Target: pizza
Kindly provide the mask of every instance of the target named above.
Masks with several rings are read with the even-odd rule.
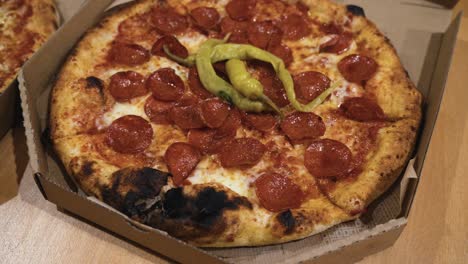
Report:
[[[55,8],[52,0],[2,0],[0,3],[0,94],[6,90],[16,77],[19,70],[23,64],[46,40],[57,28],[57,17]]]
[[[136,221],[167,232],[171,235],[197,246],[212,247],[255,246],[281,243],[307,237],[364,214],[369,204],[388,189],[399,176],[411,153],[421,118],[421,95],[410,80],[389,40],[366,18],[359,7],[339,5],[328,0],[288,1],[259,0],[201,1],[142,0],[132,2],[110,11],[97,26],[89,30],[77,44],[61,69],[51,95],[49,123],[53,146],[64,167],[84,192],[101,200]]]

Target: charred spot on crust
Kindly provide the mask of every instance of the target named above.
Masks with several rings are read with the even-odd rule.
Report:
[[[208,187],[199,192],[197,196],[192,199],[184,196],[181,188],[172,189],[167,192],[163,204],[163,211],[168,218],[190,218],[196,224],[204,228],[208,228],[213,225],[225,209],[238,209],[239,205],[229,199],[224,191],[216,191],[214,188]]]
[[[278,214],[276,217],[277,221],[284,227],[284,234],[288,234],[292,233],[296,225],[296,221],[291,211],[289,210],[288,210]]]
[[[96,169],[96,162],[91,160],[75,157],[70,162],[69,166],[72,171],[73,176],[82,184],[86,182],[91,179],[92,180],[91,176],[95,173]]]
[[[359,6],[355,5],[347,5],[346,7],[348,12],[349,12],[356,16],[360,16],[365,17],[365,13],[363,8]]]
[[[86,88],[90,89],[94,88],[98,89],[99,92],[102,96],[103,94],[104,84],[102,80],[98,78],[93,76],[90,76],[85,79],[86,81]]]
[[[226,224],[223,218],[223,212],[226,210],[237,210],[241,207],[252,208],[251,203],[244,197],[238,197],[230,198],[224,190],[217,190],[212,187],[206,187],[200,190],[195,197],[189,197],[183,193],[183,187],[171,189],[165,193],[161,206],[161,213],[153,215],[148,224],[155,227],[161,228],[167,231],[177,237],[182,237],[186,238],[193,237],[202,237],[206,235],[214,235],[219,234],[225,229]]]
[[[81,175],[85,176],[86,177],[90,176],[94,172],[93,165],[96,163],[89,161],[88,161],[84,163],[81,168]]]
[[[137,220],[144,221],[146,218],[148,211],[153,209],[157,204],[159,198],[158,196],[162,187],[167,184],[168,173],[151,168],[145,167],[143,168],[126,168],[119,170],[112,174],[113,183],[110,188],[103,188],[101,192],[104,203],[105,202],[128,216]]]

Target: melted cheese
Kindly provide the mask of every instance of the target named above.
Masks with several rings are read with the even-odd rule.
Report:
[[[98,129],[102,129],[108,126],[115,120],[123,116],[128,115],[136,115],[147,119],[146,115],[144,111],[144,104],[147,97],[142,98],[138,98],[133,100],[128,103],[115,103],[111,109],[102,115],[101,119],[96,120],[96,125]]]
[[[199,163],[196,169],[190,177],[189,181],[193,184],[212,182],[219,183],[229,188],[240,195],[248,197],[250,196],[249,193],[250,185],[255,177],[256,175],[246,175],[246,173],[241,170],[231,169],[227,170],[219,166],[212,166],[214,161],[212,156],[207,156]]]
[[[331,101],[338,107],[340,106],[347,97],[358,97],[364,94],[364,89],[360,85],[353,83],[347,82],[347,81],[343,79],[344,80],[340,80],[340,84],[333,92],[330,98]]]

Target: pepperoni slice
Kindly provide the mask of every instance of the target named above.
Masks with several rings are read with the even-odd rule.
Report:
[[[221,61],[213,64],[214,69],[218,76],[229,82],[229,77],[228,77],[225,64],[226,64],[225,61]]]
[[[174,184],[178,186],[182,185],[185,179],[189,177],[192,172],[196,167],[201,159],[201,153],[197,149],[190,145],[186,143],[181,142],[177,142],[170,145],[166,151],[164,157],[164,159],[168,167],[169,171],[172,175]]]
[[[133,98],[145,95],[147,93],[147,89],[145,85],[145,77],[137,72],[131,71],[125,71],[116,73],[111,76],[109,86],[109,90],[112,96],[119,102],[125,102]]]
[[[253,22],[248,24],[247,31],[248,39],[250,43],[262,49],[266,49],[270,42],[277,43],[281,43],[282,34],[281,29],[274,25],[272,21],[262,21],[260,22]]]
[[[228,138],[215,138],[216,134],[216,130],[212,129],[192,129],[188,132],[187,137],[189,144],[195,147],[200,150],[204,154],[214,154],[218,153],[221,147],[228,143],[232,139]]]
[[[106,131],[107,137],[107,144],[115,151],[126,154],[135,154],[143,151],[149,147],[153,138],[153,130],[149,122],[141,117],[134,115],[125,115],[113,121]]]
[[[173,101],[177,100],[183,96],[184,90],[184,83],[180,77],[175,73],[174,69],[170,68],[161,68],[150,75],[147,81],[147,88],[152,91],[154,98],[164,101]]]
[[[129,41],[142,41],[150,39],[151,40],[156,39],[158,34],[153,26],[149,23],[146,15],[136,15],[124,20],[120,23],[118,29],[119,33],[119,37],[121,37]]]
[[[218,12],[215,8],[207,7],[199,7],[190,11],[190,14],[196,25],[202,28],[203,29],[208,30],[212,29],[216,27],[220,19],[220,16]]]
[[[266,148],[261,142],[256,139],[252,138],[239,138],[233,140],[226,144],[220,149],[219,158],[222,166],[226,168],[237,167],[252,166],[258,163],[263,156],[266,150]]]
[[[281,28],[283,33],[283,37],[288,40],[298,40],[310,34],[311,32],[310,27],[309,29],[308,23],[304,16],[297,14],[290,14],[286,16],[285,16],[281,19],[280,28]]]
[[[170,109],[168,113],[169,119],[173,122],[178,126],[183,129],[203,128],[205,125],[200,115],[199,108],[193,104],[188,106],[180,106]]]
[[[259,80],[263,86],[265,95],[271,99],[277,106],[282,107],[286,106],[290,103],[287,97],[286,92],[282,83],[274,71],[270,66],[269,68],[260,71]]]
[[[118,42],[114,42],[109,52],[109,60],[112,62],[125,65],[133,66],[140,65],[149,61],[150,57],[150,52],[141,46],[136,44],[130,44]]]
[[[193,93],[199,97],[203,99],[214,97],[214,95],[207,91],[204,87],[199,78],[198,72],[196,68],[197,67],[191,67],[189,71],[188,79],[189,87],[192,92]]]
[[[373,77],[377,70],[378,65],[372,58],[362,55],[356,54],[352,54],[354,55],[349,55],[342,59],[338,64],[338,68],[340,72],[346,80],[357,83],[368,80]]]
[[[294,87],[296,95],[299,101],[304,104],[308,103],[314,99],[318,96],[329,87],[331,82],[329,78],[323,74],[315,71],[309,71],[303,72],[298,74],[293,77],[294,83]]]
[[[342,143],[338,141],[330,139],[321,139],[312,142],[306,150],[304,158],[304,165],[312,175],[319,178],[334,177],[341,177],[347,174],[351,170],[352,158],[352,154],[348,147]]]
[[[346,32],[345,33],[337,35],[332,35],[330,40],[320,45],[319,50],[321,52],[328,53],[341,54],[348,50],[349,46],[350,46],[353,39],[352,33]]]
[[[213,142],[216,131],[212,129],[191,129],[188,133],[187,135],[188,143],[200,150],[202,153],[206,154],[210,153],[210,151],[213,145]]]
[[[211,98],[203,101],[200,105],[200,113],[202,118],[207,126],[211,128],[217,128],[222,126],[229,114],[229,106],[218,98]]]
[[[276,126],[278,122],[276,118],[273,115],[269,114],[264,114],[248,113],[242,112],[242,117],[244,122],[247,126],[252,128],[263,132],[267,132],[273,130]]]
[[[293,182],[288,177],[275,173],[268,172],[261,175],[255,182],[255,190],[261,205],[268,210],[273,212],[277,212],[300,207],[305,198],[305,196],[300,187]]]
[[[188,23],[186,17],[177,13],[173,9],[169,8],[156,8],[152,10],[151,15],[151,21],[158,31],[164,34],[176,34],[180,33],[188,28]]]
[[[323,33],[328,34],[339,34],[343,33],[343,28],[334,23],[329,23],[325,24],[322,24],[320,25],[320,29]]]
[[[185,106],[198,105],[200,102],[200,97],[199,99],[196,95],[189,93],[185,93],[177,102],[177,106]]]
[[[169,110],[175,106],[175,102],[168,102],[157,100],[151,96],[147,98],[144,108],[146,114],[150,120],[152,122],[156,124],[171,124],[171,122],[168,118],[168,114]]]
[[[230,42],[235,43],[248,43],[248,39],[247,30],[248,22],[240,22],[232,20],[230,17],[224,17],[221,22],[221,33],[224,35],[231,33],[231,35],[229,39]]]
[[[293,56],[292,51],[287,45],[283,44],[273,44],[271,42],[267,49],[270,52],[278,57],[282,59],[286,67],[288,67],[293,61]]]
[[[236,135],[237,131],[241,126],[241,116],[239,110],[236,109],[238,108],[232,108],[230,111],[228,116],[224,122],[221,127],[217,128],[216,131],[215,138],[219,139],[222,138],[234,138]]]
[[[217,62],[213,64],[213,66],[216,72],[221,75],[226,75],[227,77],[227,72],[225,64],[225,61],[219,61],[221,62]]]
[[[360,97],[351,97],[353,98],[348,98],[340,105],[340,109],[342,110],[346,117],[354,120],[363,122],[372,121],[381,121],[385,119],[385,116],[383,111],[378,104],[374,101],[368,98]]]
[[[228,13],[229,17],[233,19],[238,21],[242,21],[250,19],[253,15],[256,4],[256,0],[231,0],[226,6],[226,12]]]
[[[285,117],[282,121],[280,126],[282,130],[291,140],[295,140],[314,139],[318,137],[323,136],[325,132],[325,125],[321,117],[313,113],[307,112],[293,112]]]
[[[191,129],[188,133],[187,137],[190,144],[200,150],[204,154],[217,154],[224,145],[230,142],[233,139],[228,137],[220,138],[216,138],[217,131],[213,129]]]
[[[178,40],[178,39],[171,35],[167,35],[160,38],[156,41],[152,47],[151,52],[154,55],[160,56],[168,58],[168,57],[163,48],[165,45],[169,50],[170,52],[179,57],[186,58],[189,54],[188,55],[188,51]]]

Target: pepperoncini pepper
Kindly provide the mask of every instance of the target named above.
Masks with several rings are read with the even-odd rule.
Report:
[[[245,60],[254,59],[270,63],[281,81],[285,89],[287,97],[291,104],[296,110],[304,112],[310,112],[325,100],[339,84],[335,83],[312,101],[304,105],[297,100],[294,89],[294,82],[283,61],[279,58],[271,53],[251,45],[226,43],[227,37],[223,40],[215,39],[209,39],[202,44],[197,54],[185,58],[180,58],[170,52],[167,47],[163,47],[165,52],[178,63],[189,66],[195,64],[199,73],[200,79],[205,88],[213,94],[230,99],[237,106],[241,109],[246,111],[261,112],[272,108],[276,111],[281,114],[280,110],[276,106],[263,92],[263,86],[249,74],[244,63],[240,60]],[[212,65],[213,63],[228,60],[226,66],[227,72],[232,85],[217,76]],[[262,100],[265,104],[261,102],[252,100]]]
[[[226,62],[226,68],[227,74],[231,83],[233,87],[246,97],[252,100],[258,100],[262,101],[267,104],[272,108],[278,113],[281,114],[281,111],[271,99],[264,95],[263,90],[262,84],[249,73],[245,64],[245,62],[238,59],[231,59]]]
[[[271,53],[253,46],[244,44],[230,44],[221,44],[214,47],[211,58],[213,63],[220,61],[234,59],[240,59],[244,60],[251,59],[255,59],[270,63],[273,67],[285,89],[287,97],[291,104],[296,110],[304,112],[310,112],[324,101],[338,85],[334,84],[312,101],[305,105],[297,101],[294,89],[294,82],[283,61],[279,58]]]
[[[200,80],[205,88],[212,93],[216,95],[229,100],[242,110],[256,112],[262,112],[270,109],[269,107],[261,102],[257,101],[253,101],[243,96],[228,83],[217,75],[213,67],[211,60],[211,54],[213,47],[224,42],[223,40],[209,39],[201,45],[198,53],[196,54],[195,59],[196,65]]]

